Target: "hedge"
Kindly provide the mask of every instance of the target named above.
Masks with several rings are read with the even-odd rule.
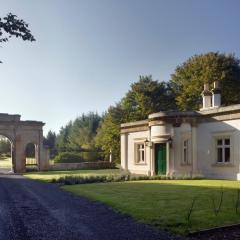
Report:
[[[95,162],[101,160],[101,153],[97,152],[61,152],[53,159],[55,163],[73,163],[90,162]]]

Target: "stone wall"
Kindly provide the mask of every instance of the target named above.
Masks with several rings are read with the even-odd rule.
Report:
[[[91,162],[73,163],[56,163],[52,165],[49,165],[49,170],[64,170],[87,169],[110,169],[115,167],[115,165],[116,164],[105,161],[100,161],[96,162]]]

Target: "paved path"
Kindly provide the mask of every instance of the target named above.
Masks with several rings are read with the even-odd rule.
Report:
[[[134,222],[131,218],[118,214],[103,204],[91,202],[83,198],[75,196],[69,193],[63,191],[53,184],[49,184],[38,181],[30,180],[18,175],[8,175],[0,174],[0,240],[69,240],[157,240],[174,240],[178,239],[162,231],[158,231],[147,226]]]

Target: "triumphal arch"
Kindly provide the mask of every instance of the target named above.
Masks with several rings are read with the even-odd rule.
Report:
[[[43,129],[44,123],[39,121],[22,121],[20,115],[11,115],[3,113],[0,113],[0,135],[7,137],[11,143],[12,155],[12,171],[16,173],[26,172],[26,146],[30,143],[34,144],[35,148],[35,156],[38,170],[48,170],[48,159],[49,157],[48,150],[43,144]]]

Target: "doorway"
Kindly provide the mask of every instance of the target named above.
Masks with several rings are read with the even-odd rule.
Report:
[[[166,143],[157,143],[159,144],[155,144],[155,174],[158,175],[165,175],[166,173]]]

